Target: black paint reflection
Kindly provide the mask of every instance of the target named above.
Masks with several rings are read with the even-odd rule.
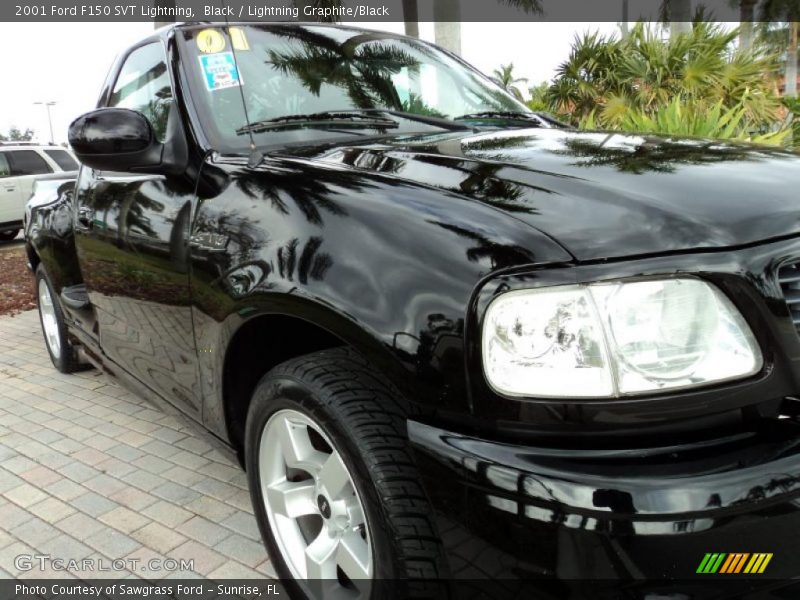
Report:
[[[302,150],[302,156],[448,191],[509,213],[539,231],[548,233],[579,259],[610,258],[700,248],[719,248],[789,235],[800,229],[800,215],[793,190],[800,185],[797,155],[780,149],[702,140],[542,129],[527,132],[453,133],[348,144],[344,146]],[[764,186],[770,186],[770,194],[764,195]]]
[[[442,222],[435,223],[441,227],[473,242],[475,245],[468,248],[466,252],[467,259],[472,262],[478,262],[488,259],[491,265],[492,270],[534,262],[536,257],[525,247],[498,243],[488,237],[477,232],[468,230],[462,227]]]
[[[765,157],[781,158],[787,156],[783,151],[762,146],[756,154],[751,147],[709,140],[685,141],[672,141],[662,139],[632,136],[621,137],[616,134],[605,134],[597,137],[603,139],[578,138],[566,139],[562,149],[552,150],[555,154],[569,158],[580,159],[571,164],[582,167],[594,167],[611,166],[622,172],[640,175],[648,172],[673,174],[680,165],[712,165],[718,163],[737,161],[757,161]]]
[[[106,354],[147,385],[193,416],[199,417],[201,397],[197,372],[197,359],[192,326],[188,260],[189,232],[193,187],[181,180],[108,174],[95,180],[82,190],[77,200],[80,206],[93,211],[93,219],[89,225],[78,229],[77,244],[83,276],[97,319],[100,341]]]
[[[797,423],[784,423],[782,428],[765,426],[746,441],[727,442],[723,439],[714,441],[714,453],[702,444],[643,450],[635,456],[591,450],[570,451],[497,444],[448,433],[413,422],[409,430],[434,498],[448,506],[448,515],[460,514],[460,523],[470,531],[451,541],[461,577],[534,577],[638,579],[683,579],[693,574],[708,544],[740,544],[743,535],[755,548],[767,543],[774,552],[780,544],[767,523],[797,522],[800,517],[797,500],[800,478],[795,474],[798,464]],[[776,566],[775,578],[794,572],[794,561],[790,559]],[[457,494],[465,486],[469,491],[464,499]],[[449,531],[442,532],[447,544]]]
[[[356,168],[396,175],[439,187],[474,198],[501,209],[516,212],[535,214],[534,193],[546,191],[523,185],[503,179],[501,172],[506,168],[501,164],[475,161],[466,159],[458,160],[452,155],[463,156],[460,143],[447,144],[447,149],[453,153],[446,156],[431,154],[408,155],[400,152],[394,153],[390,152],[356,149],[349,149],[325,157],[326,160],[339,160]]]
[[[298,256],[299,239],[294,238],[277,250],[278,276],[292,282],[296,278],[300,283],[306,284],[310,278],[318,281],[323,279],[326,273],[333,263],[333,259],[329,254],[319,251],[322,241],[321,237],[311,237],[303,246]]]
[[[296,206],[311,224],[322,226],[324,213],[340,216],[345,216],[347,212],[330,198],[331,191],[330,184],[346,186],[354,184],[342,177],[328,183],[314,180],[300,169],[283,169],[272,171],[269,178],[249,177],[237,179],[236,183],[246,196],[260,202],[269,201],[273,209],[284,215],[288,215],[292,204]]]

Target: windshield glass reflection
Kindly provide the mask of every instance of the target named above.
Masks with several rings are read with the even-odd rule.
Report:
[[[447,119],[488,111],[531,112],[485,77],[439,49],[419,41],[385,33],[321,26],[283,26],[273,25],[232,27],[233,35],[229,37],[222,28],[194,28],[181,30],[183,50],[196,100],[207,118],[202,119],[211,136],[219,138],[224,148],[245,148],[249,139],[235,133],[245,125],[285,117],[343,111],[390,110],[409,114],[409,121],[395,115],[400,124],[397,133],[435,131],[437,127],[413,119],[414,115]],[[256,133],[257,142],[267,144],[318,139],[335,135],[364,135],[363,131],[333,127],[306,129],[307,124],[299,124],[295,130],[263,131]],[[242,96],[247,108],[247,117],[242,107]]]

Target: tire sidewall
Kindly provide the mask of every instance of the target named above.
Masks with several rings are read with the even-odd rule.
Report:
[[[280,410],[291,409],[303,413],[314,421],[324,432],[335,446],[352,477],[365,512],[367,525],[372,544],[374,571],[373,597],[390,597],[383,594],[375,595],[380,582],[387,582],[397,576],[396,561],[390,536],[387,532],[387,519],[382,510],[383,503],[372,481],[367,464],[340,420],[334,416],[317,390],[312,390],[305,382],[283,375],[276,377],[267,375],[257,387],[248,413],[245,441],[245,461],[254,510],[261,534],[277,573],[298,595],[309,596],[299,582],[294,581],[289,567],[284,561],[272,534],[266,512],[259,474],[259,450],[262,433],[268,420]]]

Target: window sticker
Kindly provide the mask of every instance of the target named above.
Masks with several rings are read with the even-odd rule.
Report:
[[[204,29],[199,32],[196,37],[196,43],[200,51],[206,54],[218,53],[224,50],[226,45],[224,37],[218,30],[212,29]]]
[[[249,51],[250,49],[249,43],[246,36],[245,30],[240,27],[230,27],[228,32],[230,36],[233,49],[237,51]]]
[[[239,74],[232,52],[223,52],[225,53],[207,54],[199,56],[201,66],[206,83],[206,86],[209,91],[241,86],[243,83]]]

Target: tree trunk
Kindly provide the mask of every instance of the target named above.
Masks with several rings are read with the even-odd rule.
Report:
[[[800,28],[800,23],[796,22],[789,22],[789,44],[787,49],[785,91],[785,96],[791,98],[797,97],[798,58],[798,31]]]
[[[621,31],[623,39],[627,38],[629,33],[629,0],[622,0],[622,12]]]
[[[412,37],[419,38],[419,21],[417,0],[402,0],[403,17],[404,21],[406,35]]]
[[[668,13],[670,24],[670,36],[673,37],[683,33],[690,33],[692,28],[692,21],[691,0],[667,0],[668,4]]]
[[[753,25],[756,0],[740,0],[740,19],[739,48],[743,51],[748,51],[752,49],[753,39]]]
[[[435,37],[436,44],[458,55],[461,55],[461,19],[460,0],[438,0],[434,5]]]

